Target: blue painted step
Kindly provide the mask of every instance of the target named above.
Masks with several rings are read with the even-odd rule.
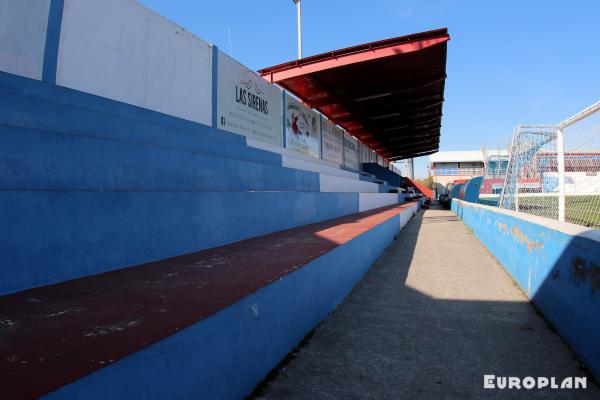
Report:
[[[267,164],[142,144],[116,141],[14,127],[0,126],[0,189],[51,190],[179,190],[202,191],[320,191],[319,174]]]
[[[215,130],[205,125],[140,107],[99,96],[68,88],[7,73],[0,71],[0,93],[12,94],[18,96],[29,97],[75,107],[79,109],[87,109],[122,117],[139,122],[144,122],[168,128],[190,132],[201,135],[211,135],[220,140],[245,144],[245,138],[240,135],[223,131],[214,132]]]
[[[193,132],[165,127],[117,115],[113,115],[88,109],[83,109],[50,101],[4,93],[0,93],[0,124],[55,132],[68,133],[73,135],[93,137],[125,142],[152,145],[175,149],[196,151],[216,155],[275,165],[281,165],[281,156],[278,154],[246,146],[245,141],[236,143],[219,139],[219,133],[208,127],[203,127],[210,135],[204,135]]]
[[[398,193],[398,188],[394,186],[391,186],[386,184],[382,184],[378,186],[379,192],[380,193]]]
[[[0,295],[156,260],[226,244],[269,233],[358,212],[358,193],[278,192],[238,192],[144,191],[0,191],[0,220],[2,224],[0,231],[0,253],[3,257],[0,272]],[[219,268],[217,259],[213,268]]]
[[[370,173],[376,177],[381,180],[385,180],[389,185],[398,187],[402,185],[403,181],[402,176],[376,163],[363,163],[363,168],[365,172]]]

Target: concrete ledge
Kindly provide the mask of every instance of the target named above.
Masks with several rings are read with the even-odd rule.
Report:
[[[416,210],[415,203],[381,209],[265,236],[206,251],[32,290],[0,298],[3,322],[10,321],[10,328],[0,331],[0,353],[9,355],[0,359],[0,372],[6,379],[2,393],[12,398],[32,398],[52,392],[47,398],[125,399],[136,398],[243,398],[312,329],[346,296]]]
[[[398,203],[399,201],[399,193],[359,193],[359,212],[361,212],[376,208],[382,207]]]
[[[247,138],[247,146],[276,153],[282,156],[282,162],[284,167],[292,168],[325,174],[334,176],[338,176],[353,179],[359,179],[359,173],[349,171],[344,169],[340,166],[325,160],[304,155],[292,150],[272,145],[253,139]]]
[[[361,192],[366,193],[379,193],[381,185],[375,183],[362,181],[362,180],[324,174],[319,174],[320,192],[352,192],[357,193]]]
[[[600,290],[600,231],[530,215],[452,199],[452,209],[496,258],[548,320],[554,326],[574,352],[598,380],[600,380]]]

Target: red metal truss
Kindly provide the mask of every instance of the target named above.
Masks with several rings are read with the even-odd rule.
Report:
[[[447,42],[450,38],[446,28],[379,41],[333,51],[289,62],[260,70],[259,74],[271,82],[278,84],[290,92],[365,143],[386,159],[394,160],[435,153],[439,146],[446,68]]]

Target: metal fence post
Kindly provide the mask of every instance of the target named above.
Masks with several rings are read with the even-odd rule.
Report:
[[[320,113],[319,117],[320,125],[320,159],[323,159],[323,121],[323,117]]]
[[[286,91],[282,89],[281,94],[281,114],[282,136],[282,147],[285,148],[288,146],[287,141],[287,137],[286,116]]]
[[[564,147],[564,139],[563,132],[562,128],[558,128],[556,132],[557,136],[557,156],[558,182],[559,193],[558,194],[558,221],[563,222],[565,221],[565,170]]]

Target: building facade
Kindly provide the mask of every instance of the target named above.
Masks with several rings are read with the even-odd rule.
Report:
[[[506,150],[489,150],[485,156],[483,150],[475,150],[473,151],[444,151],[433,154],[429,158],[429,166],[433,177],[434,195],[435,198],[442,194],[448,193],[448,190],[452,183],[465,181],[478,176],[483,176],[487,168],[494,169],[494,175],[500,175],[506,172],[506,168],[508,163],[508,154]]]

